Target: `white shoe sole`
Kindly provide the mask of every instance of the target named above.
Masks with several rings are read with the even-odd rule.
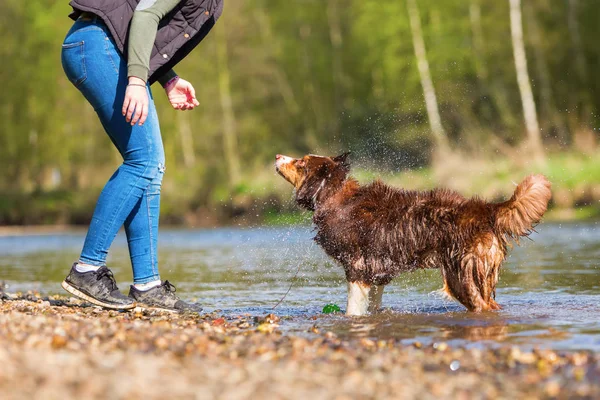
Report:
[[[126,310],[131,309],[137,307],[135,302],[129,305],[119,305],[103,302],[92,297],[84,293],[72,286],[66,281],[63,281],[61,285],[63,289],[75,296],[93,304],[106,308],[117,310]]]

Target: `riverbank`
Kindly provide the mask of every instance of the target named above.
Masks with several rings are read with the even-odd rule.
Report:
[[[0,392],[9,399],[28,398],[175,398],[287,398],[291,399],[410,398],[594,398],[600,396],[600,355],[592,352],[557,352],[550,350],[525,351],[513,346],[465,348],[454,348],[442,341],[427,347],[418,343],[408,346],[394,340],[342,340],[316,326],[301,336],[281,333],[287,319],[282,316],[251,317],[246,315],[196,314],[179,315],[138,309],[128,312],[105,311],[70,298],[55,296],[42,298],[33,294],[21,296],[0,294]]]
[[[447,187],[467,196],[479,196],[491,201],[503,201],[511,196],[516,182],[533,173],[543,173],[551,180],[553,194],[546,220],[563,221],[600,220],[600,153],[587,154],[570,152],[549,154],[545,165],[533,165],[527,162],[528,158],[472,159],[458,155],[449,156],[442,166],[396,171],[391,171],[374,164],[372,160],[354,159],[351,174],[364,184],[378,178],[394,186],[411,190],[426,190],[436,187]],[[236,187],[210,190],[201,179],[192,179],[195,171],[185,170],[173,170],[166,174],[161,202],[161,226],[211,227],[231,225],[235,226],[276,225],[310,222],[310,213],[302,213],[292,199],[292,187],[274,172],[272,165],[266,165],[254,170],[249,170]],[[89,223],[97,198],[106,177],[113,173],[109,169],[98,171],[78,190],[63,188],[46,191],[20,192],[0,192],[0,226],[55,225],[68,225],[85,226]]]

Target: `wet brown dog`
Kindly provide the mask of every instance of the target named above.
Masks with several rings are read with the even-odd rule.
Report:
[[[528,235],[545,212],[551,195],[550,183],[543,175],[530,175],[517,186],[513,195],[508,201],[495,204],[476,198],[467,199],[455,192],[444,189],[418,192],[392,188],[379,181],[363,186],[348,175],[347,153],[333,158],[311,155],[297,159],[280,155],[276,155],[276,170],[295,187],[295,198],[299,205],[314,212],[313,219],[318,231],[315,240],[332,257],[339,261],[344,268],[348,284],[348,297],[347,314],[360,315],[379,309],[384,286],[400,273],[423,268],[440,268],[444,282],[444,291],[464,305],[469,311],[495,310],[500,308],[494,299],[499,269],[505,257],[509,240]]]

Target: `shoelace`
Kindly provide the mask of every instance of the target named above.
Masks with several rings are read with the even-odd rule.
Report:
[[[162,286],[163,286],[166,292],[169,293],[175,293],[176,291],[176,289],[174,285],[172,284],[167,280],[165,280]]]
[[[110,283],[109,286],[110,286],[111,290],[113,290],[117,289],[117,287],[115,279],[113,274],[111,270],[107,269],[103,269],[97,273],[97,278],[95,279],[100,280],[104,278],[108,278]]]

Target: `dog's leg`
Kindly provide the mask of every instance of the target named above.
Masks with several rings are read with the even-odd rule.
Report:
[[[492,310],[500,310],[501,306],[495,301],[495,295],[496,285],[498,281],[498,274],[500,265],[493,265],[489,274],[487,277],[485,284],[486,284],[486,293],[490,293],[487,299],[485,299]]]
[[[445,286],[449,293],[470,311],[478,312],[488,310],[492,307],[483,299],[480,285],[482,268],[479,258],[469,253],[461,259],[460,263],[454,263],[443,266]]]
[[[504,261],[506,249],[500,245],[500,241],[495,237],[492,238],[492,243],[487,256],[487,261],[491,268],[489,269],[486,283],[488,288],[489,295],[488,304],[492,310],[500,310],[501,306],[495,301],[496,286],[498,282],[499,271],[503,261]]]
[[[348,282],[348,299],[346,313],[348,315],[365,315],[369,310],[369,304],[371,288],[371,285],[360,282]]]
[[[381,308],[382,302],[382,297],[384,289],[384,285],[373,285],[370,290],[369,295],[369,303],[368,312],[373,313],[377,312]]]

